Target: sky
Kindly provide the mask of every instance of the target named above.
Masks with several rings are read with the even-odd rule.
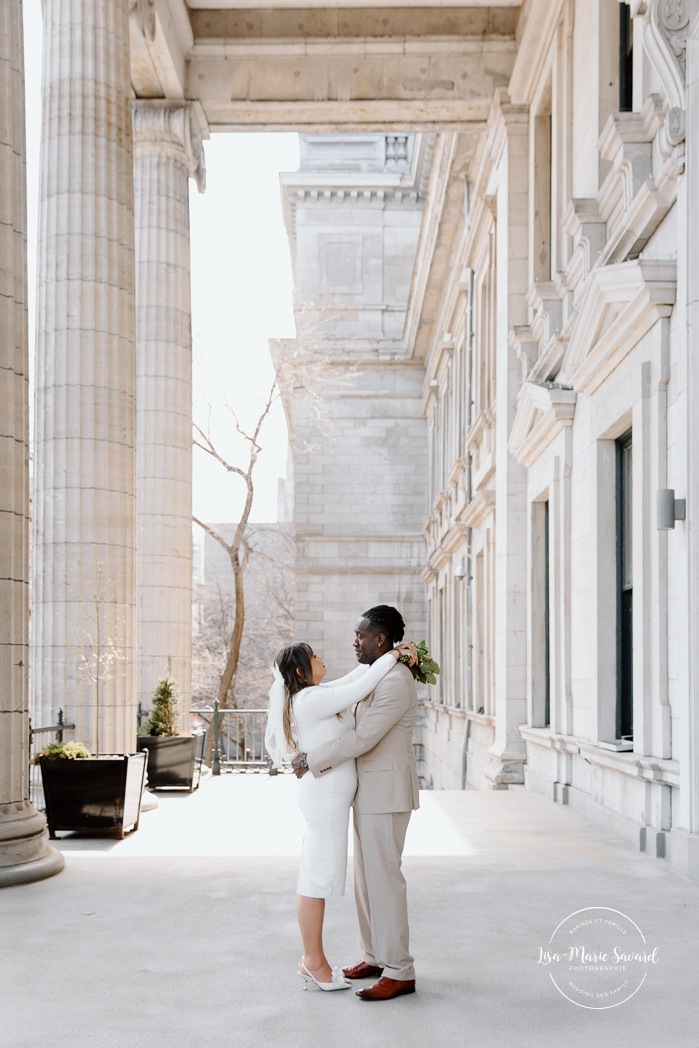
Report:
[[[234,436],[229,407],[234,410],[245,428],[257,418],[274,376],[267,340],[294,336],[291,271],[288,241],[283,223],[278,172],[298,169],[298,136],[294,134],[217,134],[205,142],[206,190],[202,195],[190,179],[194,418],[203,426],[210,417],[213,436],[223,452],[240,462],[241,449]],[[39,159],[41,112],[41,0],[24,0],[28,218],[29,310],[30,353],[33,357],[35,305]],[[259,522],[276,520],[278,478],[286,474],[287,436],[281,403],[277,402],[261,436],[262,451],[256,469],[256,491],[251,520]],[[194,515],[208,522],[237,521],[242,505],[242,486],[195,448],[193,506]]]

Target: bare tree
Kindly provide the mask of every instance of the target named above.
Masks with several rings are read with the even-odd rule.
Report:
[[[293,571],[295,546],[292,527],[282,524],[249,525],[246,537],[250,548],[245,577],[245,624],[235,682],[236,708],[260,708],[266,705],[272,662],[279,649],[291,640],[293,625]],[[194,586],[195,615],[193,627],[192,695],[194,704],[205,706],[216,691],[226,660],[233,613],[232,598],[233,580],[227,554],[207,536],[204,548],[204,576]],[[216,524],[216,529],[226,538],[232,537],[234,525]]]
[[[205,432],[195,423],[194,444],[222,465],[228,474],[240,478],[245,488],[245,500],[243,509],[231,540],[227,541],[225,537],[211,525],[193,517],[194,521],[221,546],[226,553],[231,565],[234,581],[234,609],[233,620],[228,637],[225,663],[218,685],[218,701],[221,708],[236,707],[235,688],[235,678],[238,667],[245,620],[245,605],[244,576],[250,553],[247,531],[254,495],[254,470],[262,448],[259,442],[260,432],[278,394],[276,379],[270,389],[263,407],[251,432],[244,431],[235,413],[231,410],[236,430],[247,446],[247,463],[242,466],[234,464],[218,451],[211,438],[210,432]]]

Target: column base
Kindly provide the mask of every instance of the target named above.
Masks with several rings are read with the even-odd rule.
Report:
[[[510,751],[496,751],[491,747],[490,754],[490,762],[485,768],[483,773],[486,789],[501,790],[507,789],[512,785],[522,785],[524,781],[524,769],[526,762],[526,754]]]
[[[46,819],[26,801],[20,805],[3,805],[0,811],[0,887],[28,883],[55,875],[64,868],[65,860],[61,852],[49,846],[44,837],[46,826]]]

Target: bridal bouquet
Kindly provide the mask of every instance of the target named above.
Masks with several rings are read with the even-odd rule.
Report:
[[[422,683],[435,685],[437,682],[436,675],[440,673],[440,668],[437,663],[430,655],[425,641],[423,640],[418,643],[414,642],[407,642],[414,644],[418,651],[418,662],[414,665],[409,667],[415,680]],[[400,656],[399,661],[409,665],[410,659],[409,655],[405,654]]]

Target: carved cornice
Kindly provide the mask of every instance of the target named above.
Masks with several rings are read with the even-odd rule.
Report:
[[[607,239],[597,259],[597,265],[637,257],[675,201],[678,189],[678,178],[684,168],[684,146],[673,147],[653,177],[652,143],[656,135],[661,145],[669,107],[665,97],[655,93],[650,95],[640,113],[619,113],[611,115],[599,139],[600,155],[611,163],[611,168],[601,187],[597,202],[600,215],[606,225]]]
[[[159,155],[172,158],[183,163],[189,176],[195,179],[200,193],[205,190],[206,174],[203,141],[209,137],[209,128],[200,102],[171,104],[158,101],[138,101],[133,105],[133,136],[135,157]]]

